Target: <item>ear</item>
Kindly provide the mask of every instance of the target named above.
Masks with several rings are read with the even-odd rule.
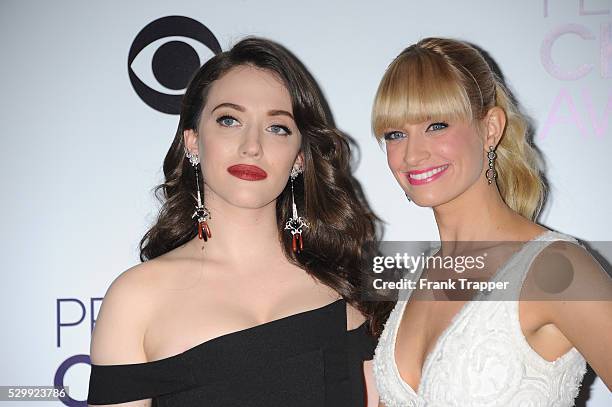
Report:
[[[489,150],[489,146],[493,146],[495,148],[498,144],[504,132],[506,124],[506,116],[504,110],[497,105],[489,110],[484,119],[484,127],[485,131],[484,148],[487,153]]]
[[[304,169],[304,159],[302,151],[300,151],[297,156],[294,162],[293,167]]]
[[[193,129],[183,130],[184,144],[185,146],[187,150],[188,150],[192,153],[199,154],[198,147],[198,137],[196,132]]]

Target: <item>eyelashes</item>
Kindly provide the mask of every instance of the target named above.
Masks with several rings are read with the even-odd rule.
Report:
[[[236,127],[240,125],[239,120],[232,116],[228,115],[223,115],[216,119],[216,121],[220,126],[225,127]],[[292,131],[287,126],[278,124],[274,124],[265,129],[274,134],[287,136],[292,134]]]
[[[275,130],[271,132],[273,133],[281,135],[290,135],[292,134],[291,130],[287,127],[283,125],[273,125],[268,128],[269,129],[273,129]]]
[[[384,135],[383,136],[386,141],[392,141],[400,139],[405,137],[405,135],[403,132],[397,131],[392,131],[390,132],[384,133]]]
[[[384,141],[392,141],[399,140],[404,138],[408,135],[401,131],[393,130],[383,134]],[[433,122],[426,128],[425,132],[434,132],[442,130],[448,128],[448,124],[444,122]]]
[[[437,123],[433,123],[428,126],[427,131],[431,131],[442,130],[448,127],[448,124],[443,122],[435,122]]]
[[[224,127],[233,127],[237,125],[232,123],[233,122],[239,123],[237,119],[231,116],[227,115],[223,115],[216,119],[216,122],[220,125]]]

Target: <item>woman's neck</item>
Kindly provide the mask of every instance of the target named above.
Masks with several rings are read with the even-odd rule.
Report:
[[[199,252],[203,250],[205,258],[213,261],[226,262],[234,264],[253,263],[280,256],[284,258],[282,246],[278,236],[278,229],[276,215],[276,200],[262,207],[254,209],[238,207],[229,203],[218,197],[212,197],[209,193],[206,205],[212,216],[207,222],[211,231],[211,238],[206,241],[200,240],[197,236],[191,241]],[[194,228],[196,227],[194,219]]]
[[[530,222],[509,208],[503,200],[496,186],[482,183],[476,183],[469,189],[451,201],[433,208],[434,213],[440,236],[440,241],[487,241],[512,240],[520,234],[518,230]]]

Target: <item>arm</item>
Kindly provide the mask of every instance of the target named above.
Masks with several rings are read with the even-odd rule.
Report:
[[[612,301],[565,301],[551,304],[550,316],[553,323],[580,352],[597,374],[604,382],[610,391],[612,391],[612,354],[608,348],[612,341]]]
[[[143,347],[147,310],[151,308],[151,295],[145,295],[146,288],[145,273],[147,268],[142,264],[130,269],[121,274],[111,285],[106,293],[96,320],[91,342],[90,351],[91,363],[97,365],[111,365],[146,362],[147,358]],[[112,405],[114,406],[135,407],[149,407],[152,403],[151,398]]]
[[[611,391],[612,389],[612,354],[609,350],[609,346],[612,342],[612,279],[593,257],[583,248],[577,245],[565,242],[556,242],[545,249],[534,262],[530,271],[535,278],[530,279],[535,283],[529,284],[532,290],[541,290],[536,294],[547,300],[541,302],[544,318],[552,323],[583,356]],[[551,295],[546,282],[550,282],[553,289],[555,284],[559,284],[559,273],[561,269],[571,270],[572,281],[567,288],[561,292]]]
[[[378,406],[379,398],[375,381],[373,369],[373,360],[363,360],[363,374],[365,386],[366,398],[366,407],[374,407]],[[366,320],[362,313],[352,306],[347,304],[347,330],[352,330],[356,329],[363,324]]]
[[[364,374],[366,390],[366,407],[374,407],[379,406],[379,397],[375,381],[373,369],[373,360],[365,360],[364,363]]]

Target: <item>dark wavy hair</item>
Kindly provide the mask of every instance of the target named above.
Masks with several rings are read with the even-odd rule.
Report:
[[[183,98],[179,122],[175,137],[163,163],[165,181],[154,189],[155,194],[163,204],[156,222],[146,233],[140,242],[140,260],[145,261],[157,257],[191,240],[197,233],[196,221],[191,218],[196,200],[195,173],[185,154],[183,132],[189,129],[196,130],[212,83],[234,67],[248,65],[267,70],[277,75],[285,85],[291,97],[295,122],[302,136],[301,149],[304,160],[304,173],[295,180],[295,202],[311,224],[303,233],[304,249],[300,254],[294,254],[291,247],[291,234],[284,231],[285,222],[291,215],[291,190],[289,182],[276,201],[278,234],[287,258],[320,281],[333,289],[368,317],[371,331],[376,334],[380,331],[382,322],[373,309],[373,305],[360,301],[361,274],[364,264],[364,248],[376,241],[378,219],[369,208],[358,182],[352,175],[350,157],[352,140],[336,128],[328,106],[316,82],[299,60],[283,46],[269,40],[251,37],[240,41],[228,51],[218,54],[206,62],[193,76]],[[203,181],[199,171],[198,181],[203,192]]]

